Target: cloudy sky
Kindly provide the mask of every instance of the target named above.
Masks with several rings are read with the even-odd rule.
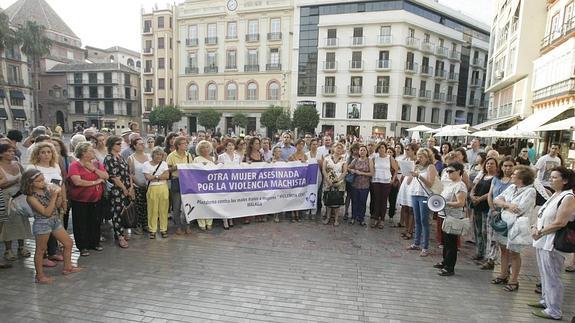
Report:
[[[83,45],[105,48],[117,45],[125,47],[133,50],[140,51],[140,15],[142,8],[149,12],[157,4],[161,8],[166,6],[169,1],[146,0],[99,0],[95,1],[79,0],[46,0],[75,33],[81,38]],[[494,0],[439,0],[439,2],[453,9],[458,10],[482,22],[489,24]],[[17,0],[0,0],[0,7],[5,9]],[[184,0],[177,0],[178,3]]]

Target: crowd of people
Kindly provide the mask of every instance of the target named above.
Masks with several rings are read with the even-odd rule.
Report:
[[[146,234],[150,239],[167,238],[170,216],[177,235],[192,234],[192,225],[209,232],[215,225],[213,219],[200,219],[188,224],[183,214],[177,165],[193,163],[211,164],[274,163],[293,161],[318,163],[320,171],[318,175],[318,203],[315,209],[269,215],[277,223],[284,217],[295,223],[306,219],[336,226],[343,224],[367,226],[375,230],[391,225],[402,230],[401,237],[409,242],[408,250],[418,251],[421,258],[430,255],[431,218],[436,219],[436,242],[443,250],[443,260],[435,265],[441,276],[454,276],[459,246],[467,238],[476,245],[473,260],[484,270],[493,270],[497,262],[501,263],[499,274],[491,282],[510,292],[518,290],[522,248],[535,247],[541,279],[538,289],[542,294],[541,301],[529,305],[539,308],[534,315],[555,319],[560,318],[563,293],[560,274],[566,261],[566,271],[575,272],[575,258],[553,249],[554,234],[575,218],[575,173],[563,166],[559,144],[551,145],[548,153],[536,159],[531,145],[521,148],[518,156],[505,155],[473,138],[469,146],[454,147],[449,141],[438,146],[433,136],[424,143],[406,138],[392,138],[364,141],[354,137],[335,138],[308,134],[296,139],[290,131],[282,133],[278,141],[259,136],[217,136],[201,130],[191,136],[181,133],[141,136],[138,123],[133,123],[119,136],[89,128],[72,135],[69,148],[59,134],[43,126],[36,127],[26,139],[19,130],[10,130],[0,141],[0,238],[5,244],[4,260],[0,264],[3,269],[19,257],[31,257],[24,240],[36,238],[34,257],[37,283],[50,283],[53,279],[44,274],[43,267],[52,267],[63,261],[63,275],[81,271],[70,262],[73,243],[83,257],[103,250],[101,224],[111,220],[114,238],[120,248],[129,248],[129,235],[121,216],[130,203],[134,204],[138,213],[137,226],[129,229],[136,235]],[[472,234],[466,237],[442,230],[443,222],[469,219]],[[256,215],[248,217],[221,220],[222,227],[227,231],[239,220],[245,224],[268,221],[268,215]],[[431,212],[427,204],[429,195],[440,194],[446,202],[443,211]],[[71,215],[74,241],[66,233]],[[399,165],[413,165],[409,171]],[[13,250],[13,241],[17,241],[17,250]],[[32,226],[27,217],[34,217]]]

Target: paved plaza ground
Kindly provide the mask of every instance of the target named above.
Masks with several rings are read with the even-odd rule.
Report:
[[[433,241],[432,256],[421,259],[416,252],[406,251],[407,242],[399,238],[400,230],[389,226],[382,230],[344,224],[336,228],[313,222],[291,223],[284,221],[278,224],[271,222],[237,226],[225,232],[217,220],[214,231],[205,233],[195,229],[191,236],[170,235],[168,239],[149,240],[146,236],[132,236],[129,249],[123,250],[113,245],[108,231],[104,251],[79,259],[77,249],[72,257],[85,269],[82,273],[64,277],[58,274],[61,268],[46,270],[57,279],[53,285],[35,285],[32,257],[14,262],[14,268],[0,271],[0,322],[222,322],[542,322],[532,317],[526,303],[538,298],[533,291],[538,277],[532,250],[526,250],[518,293],[509,293],[488,282],[495,276],[492,272],[479,270],[470,259],[473,246],[465,243],[460,253],[455,277],[439,277],[431,266],[440,259],[441,251]],[[566,286],[564,321],[575,314],[575,274],[564,273],[563,280]]]

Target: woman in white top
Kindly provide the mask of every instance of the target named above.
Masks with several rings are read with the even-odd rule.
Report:
[[[410,174],[401,174],[400,177],[401,184],[398,193],[397,202],[400,206],[400,220],[399,227],[403,226],[407,229],[400,235],[406,240],[412,239],[414,228],[413,210],[410,192],[410,185],[405,178]],[[409,144],[405,146],[403,158],[400,157],[396,160],[403,160],[415,163],[416,159],[416,153],[419,148],[417,144]]]
[[[156,237],[158,221],[160,226],[160,231],[162,238],[168,238],[168,231],[169,191],[167,181],[170,175],[168,165],[164,160],[165,153],[162,147],[158,146],[153,149],[151,155],[152,158],[144,163],[142,171],[147,181],[147,190],[146,194],[147,200],[147,211],[149,238],[154,240]]]
[[[534,210],[536,198],[536,192],[532,185],[536,176],[533,171],[529,166],[519,165],[514,167],[511,179],[512,184],[493,201],[494,206],[502,208],[501,217],[507,224],[509,229],[519,216],[529,216]],[[514,248],[508,242],[506,237],[496,233],[496,238],[500,244],[501,254],[501,271],[498,276],[492,280],[492,284],[507,284],[504,289],[510,292],[518,290],[519,286],[517,279],[521,268],[521,261],[520,250]],[[509,263],[511,263],[511,277],[509,280]]]
[[[319,168],[318,169],[317,175],[318,191],[317,196],[321,196],[320,185],[319,185],[322,181],[322,174],[321,170],[323,158],[318,152],[318,148],[319,146],[317,138],[312,138],[310,141],[309,151],[305,154],[309,162],[317,162]],[[308,220],[315,220],[315,216],[316,216],[315,212],[317,211],[319,207],[320,200],[318,197],[318,207],[314,210],[310,210],[308,214]]]
[[[387,145],[382,141],[376,147],[376,153],[373,158],[374,174],[371,181],[371,185],[373,193],[372,198],[374,205],[374,211],[371,216],[371,227],[375,229],[376,225],[379,229],[384,229],[384,221],[387,210],[387,204],[392,185],[391,184],[394,180],[398,167],[397,163],[393,157],[387,154]]]
[[[50,184],[51,183],[57,185],[62,189],[61,194],[62,202],[61,206],[58,210],[61,219],[61,212],[68,209],[66,189],[62,174],[58,162],[58,158],[59,156],[54,147],[50,142],[39,142],[41,143],[36,143],[30,157],[30,163],[26,169],[37,169],[42,173],[46,184]],[[59,254],[57,241],[51,234],[47,246],[48,259],[43,260],[46,267],[52,267],[56,265],[53,261],[63,261],[63,256]]]
[[[211,165],[215,163],[212,157],[212,150],[213,148],[211,143],[205,140],[201,140],[196,146],[196,157],[194,159],[193,163],[209,164]],[[213,219],[209,218],[204,219],[197,219],[198,225],[200,229],[204,231],[206,230],[210,231],[212,228]],[[227,222],[224,218],[224,229],[228,229],[229,227]]]
[[[565,255],[554,248],[555,235],[558,230],[566,226],[569,222],[574,220],[575,200],[573,193],[575,186],[575,172],[560,166],[553,169],[549,179],[551,188],[555,190],[555,192],[540,209],[537,218],[537,223],[532,229],[533,246],[536,250],[537,261],[542,287],[542,298],[539,302],[527,304],[530,306],[542,309],[532,312],[533,315],[549,319],[561,319],[562,314],[561,307],[563,299],[563,286],[560,279],[562,269],[565,259]]]
[[[218,156],[218,163],[231,164],[240,165],[242,160],[242,156],[236,152],[237,145],[236,144],[237,141],[231,138],[230,138],[225,141],[225,149],[223,153]],[[233,227],[234,225],[233,219],[223,219],[224,228]]]
[[[143,172],[143,168],[145,163],[151,159],[145,151],[145,144],[143,138],[139,137],[131,140],[130,147],[135,152],[127,158],[129,172],[135,189],[135,199],[138,215],[138,225],[133,231],[133,233],[138,235],[143,234],[147,227],[148,220],[146,215],[147,205],[146,199],[147,181]]]
[[[323,187],[325,191],[333,190],[338,192],[343,197],[345,192],[345,176],[347,173],[347,165],[344,156],[345,149],[343,143],[336,143],[334,146],[330,155],[324,158],[322,170],[324,181]],[[326,215],[323,224],[329,224],[332,216],[334,217],[334,226],[339,226],[339,209],[344,203],[343,198],[340,198],[336,203],[338,204],[327,205],[326,200],[324,203],[326,207]]]
[[[411,172],[408,177],[408,182],[411,186],[412,203],[414,212],[415,226],[414,243],[408,247],[408,250],[421,250],[420,256],[425,257],[429,255],[429,210],[427,206],[427,199],[435,180],[438,176],[437,171],[434,165],[435,161],[433,152],[427,148],[420,148],[417,153],[417,163],[415,171]]]

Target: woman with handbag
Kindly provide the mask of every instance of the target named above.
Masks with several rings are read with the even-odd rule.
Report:
[[[331,154],[324,158],[322,170],[324,181],[324,191],[323,196],[324,204],[326,207],[326,215],[323,221],[325,225],[329,224],[332,216],[334,217],[334,226],[339,226],[339,208],[344,205],[345,183],[345,177],[347,173],[347,165],[343,156],[345,151],[344,145],[341,142],[334,145]]]
[[[427,206],[427,200],[435,181],[439,181],[438,175],[434,163],[434,156],[431,150],[427,148],[420,148],[417,153],[417,162],[415,171],[411,172],[407,180],[412,186],[411,192],[415,223],[415,231],[414,242],[406,249],[411,250],[421,250],[420,257],[427,257],[429,253],[429,210]]]
[[[158,146],[153,149],[151,155],[152,159],[144,163],[143,169],[143,173],[147,181],[147,190],[146,194],[147,202],[148,230],[150,239],[155,239],[157,232],[159,222],[161,237],[168,238],[168,222],[169,200],[169,191],[167,183],[169,176],[168,164],[163,159],[165,155],[163,148]]]
[[[489,212],[487,217],[486,254],[486,261],[480,265],[480,269],[485,270],[490,270],[494,269],[495,262],[499,255],[499,248],[498,243],[495,238],[495,233],[490,224],[496,215],[500,214],[501,210],[493,204],[493,200],[503,192],[511,183],[511,175],[513,171],[513,168],[516,164],[514,160],[511,156],[507,156],[500,162],[498,175],[493,178],[488,195]]]
[[[100,202],[104,191],[103,183],[109,178],[103,164],[98,161],[95,156],[95,152],[90,142],[83,142],[77,145],[74,153],[77,159],[70,166],[68,176],[70,183],[69,195],[71,203],[74,239],[81,256],[89,256],[89,249],[100,251],[104,250],[100,244],[100,215],[102,207]]]
[[[346,194],[345,199],[343,221],[347,221],[349,217],[349,210],[352,199],[351,201],[353,186],[352,187],[354,175],[348,172],[345,178],[345,190]],[[359,145],[358,143],[351,144],[349,149],[345,156],[346,162],[348,169],[350,164],[354,160],[358,157]]]
[[[482,169],[477,177],[470,194],[470,206],[473,211],[473,223],[476,252],[476,253],[472,260],[477,261],[483,261],[486,251],[487,229],[487,216],[489,209],[488,198],[489,192],[493,178],[499,173],[497,161],[495,158],[489,158],[481,165]],[[478,155],[477,160],[480,160],[480,155]]]
[[[178,175],[177,164],[190,164],[193,160],[191,155],[187,150],[188,144],[187,137],[179,136],[174,139],[173,143],[175,148],[167,157],[166,161],[169,167],[171,178],[170,194],[172,206],[172,214],[174,222],[176,226],[176,235],[180,235],[184,233],[181,229],[185,229],[185,234],[192,234],[191,225],[192,224],[186,225],[186,221],[183,216],[183,211],[180,190],[180,184]]]
[[[138,222],[137,226],[133,231],[133,233],[138,235],[143,234],[147,227],[148,220],[147,213],[147,204],[146,199],[147,181],[143,172],[143,165],[150,160],[150,156],[145,151],[146,146],[143,138],[139,137],[131,140],[130,147],[134,152],[133,154],[128,157],[127,161],[131,179],[134,184],[135,196],[135,201],[138,214]]]
[[[373,195],[374,211],[371,215],[371,227],[373,228],[377,227],[380,229],[384,229],[384,221],[387,210],[387,205],[392,185],[391,183],[395,180],[395,174],[399,168],[397,163],[393,157],[387,153],[387,146],[384,142],[380,142],[375,149],[376,153],[372,159],[373,171],[372,170],[373,177],[372,181]]]
[[[546,202],[539,211],[536,224],[532,228],[533,246],[536,250],[537,261],[542,287],[542,300],[527,305],[540,309],[531,313],[541,318],[560,320],[562,315],[561,307],[563,299],[563,286],[560,277],[566,254],[558,251],[557,238],[562,239],[557,233],[575,218],[575,198],[573,192],[575,185],[575,172],[564,167],[560,166],[553,169],[549,178],[550,186],[555,192]]]
[[[466,203],[467,191],[467,187],[462,181],[462,176],[464,173],[464,166],[460,163],[451,163],[443,170],[450,179],[450,185],[445,185],[441,195],[446,201],[444,212],[446,216],[444,222],[446,225],[445,231],[442,227],[443,255],[443,260],[433,267],[440,269],[437,275],[444,276],[450,276],[454,275],[454,268],[457,261],[457,254],[458,250],[457,243],[459,235],[458,232],[448,232],[450,227],[448,224],[452,221],[465,221],[465,216],[464,207]]]
[[[125,160],[120,155],[121,152],[122,138],[115,136],[110,136],[107,140],[106,145],[109,153],[104,160],[105,171],[109,174],[108,182],[112,184],[110,191],[110,208],[112,215],[112,221],[115,239],[117,239],[118,243],[121,248],[128,248],[128,243],[125,234],[121,216],[122,211],[129,205],[130,201],[135,198],[135,193],[129,173],[128,166]]]
[[[519,165],[514,167],[511,177],[511,185],[494,200],[493,205],[502,209],[501,218],[507,225],[508,231],[515,222],[518,217],[524,216],[528,217],[534,210],[536,197],[536,192],[532,185],[536,176],[533,171],[529,166]],[[495,236],[499,243],[501,254],[501,271],[497,277],[490,282],[493,284],[506,284],[503,290],[511,292],[518,290],[519,285],[517,281],[521,267],[521,262],[520,249],[510,245],[507,236],[507,232],[495,232]],[[509,265],[511,262],[511,278],[509,271]]]
[[[360,144],[359,147],[358,157],[352,161],[348,167],[348,173],[354,174],[354,177],[352,185],[352,217],[349,223],[353,225],[356,221],[364,227],[366,224],[364,218],[366,213],[367,199],[369,193],[371,177],[374,175],[374,161],[368,157],[368,151],[367,146]]]

